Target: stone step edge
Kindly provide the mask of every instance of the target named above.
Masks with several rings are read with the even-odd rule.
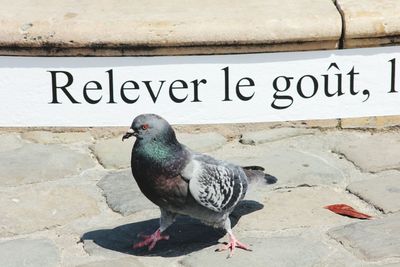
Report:
[[[125,44],[117,45],[90,44],[87,46],[65,46],[61,44],[45,44],[38,46],[0,45],[0,56],[101,56],[105,57],[110,56],[162,56],[185,55],[203,55],[226,54],[254,53],[275,52],[307,51],[318,50],[327,50],[333,47],[338,47],[338,40],[319,40],[317,41],[303,41],[278,43],[240,44],[234,45],[230,44],[208,45],[210,44],[198,45],[166,46]]]
[[[350,118],[333,119],[313,120],[288,121],[272,122],[248,123],[239,123],[235,124],[231,123],[221,124],[211,124],[199,125],[195,124],[185,125],[174,125],[174,128],[179,132],[185,133],[200,132],[220,132],[228,138],[239,135],[243,129],[247,128],[250,123],[254,130],[261,130],[279,128],[309,128],[328,129],[351,130],[386,131],[398,131],[400,128],[400,115],[393,115],[391,116],[377,116]],[[90,132],[95,136],[109,135],[113,136],[117,133],[119,134],[124,133],[127,129],[128,125],[125,127],[0,127],[0,133],[13,132],[46,131],[57,133],[70,132]]]
[[[180,55],[230,54],[245,53],[279,52],[320,50],[384,46],[400,44],[400,35],[394,34],[366,36],[347,37],[345,33],[345,17],[342,10],[337,1],[333,1],[337,12],[341,18],[341,32],[338,38],[316,39],[306,39],[300,40],[294,39],[281,42],[277,41],[260,40],[248,41],[240,41],[190,42],[164,43],[129,42],[123,43],[96,42],[80,43],[69,41],[28,43],[26,44],[11,44],[0,40],[0,56],[147,56]],[[366,40],[360,43],[359,40]],[[371,40],[383,40],[381,41],[373,41]]]

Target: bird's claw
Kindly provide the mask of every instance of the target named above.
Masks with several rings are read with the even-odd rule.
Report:
[[[227,258],[231,258],[233,255],[236,247],[237,248],[243,249],[247,251],[252,251],[249,246],[249,245],[244,244],[239,241],[234,237],[232,237],[227,244],[226,241],[223,245],[215,250],[217,252],[226,251],[224,250],[229,250],[229,254],[227,257]]]
[[[160,240],[167,240],[169,239],[169,235],[161,235],[161,231],[158,229],[157,231],[150,235],[145,235],[141,233],[138,234],[138,237],[143,238],[144,240],[133,245],[133,249],[135,249],[143,247],[148,246],[148,250],[150,251],[155,247],[156,243]]]

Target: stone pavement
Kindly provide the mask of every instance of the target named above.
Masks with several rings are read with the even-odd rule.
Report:
[[[212,131],[210,127],[178,127],[178,138],[194,149],[243,165],[258,165],[264,167],[269,174],[279,179],[275,185],[258,184],[252,186],[246,198],[231,215],[235,234],[253,248],[252,252],[237,250],[233,258],[226,260],[227,252],[214,252],[219,243],[227,240],[223,231],[206,226],[193,219],[182,217],[168,230],[171,236],[170,241],[161,241],[152,252],[130,249],[139,232],[151,232],[157,227],[159,210],[141,194],[128,169],[131,148],[134,140],[121,142],[122,129],[81,129],[74,132],[48,131],[44,129],[2,129],[0,135],[0,266],[78,266],[82,267],[121,266],[317,266],[400,266],[400,133],[398,129],[365,131],[331,128],[277,127],[255,127],[251,124],[243,126],[227,125],[224,131]],[[344,203],[373,216],[373,220],[366,221],[340,216],[322,207],[337,203]]]

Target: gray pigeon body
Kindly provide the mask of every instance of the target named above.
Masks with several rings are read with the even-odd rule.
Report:
[[[187,215],[200,220],[209,225],[226,229],[228,233],[232,233],[229,215],[240,201],[244,198],[248,187],[249,180],[264,176],[263,171],[246,170],[236,165],[223,161],[215,159],[207,155],[194,152],[178,142],[174,131],[167,121],[155,114],[144,114],[135,118],[129,131],[123,138],[127,138],[134,134],[137,139],[132,150],[131,161],[132,173],[140,189],[147,198],[160,207],[161,213],[159,233],[162,233],[174,220],[177,214]]]

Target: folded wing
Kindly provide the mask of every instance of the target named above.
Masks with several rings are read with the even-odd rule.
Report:
[[[202,155],[194,155],[191,160],[184,169],[182,173],[182,177],[189,181],[189,190],[195,200],[203,206],[217,212],[222,212],[232,209],[245,195],[247,188],[247,178],[241,167],[221,161],[218,161],[208,156]]]

